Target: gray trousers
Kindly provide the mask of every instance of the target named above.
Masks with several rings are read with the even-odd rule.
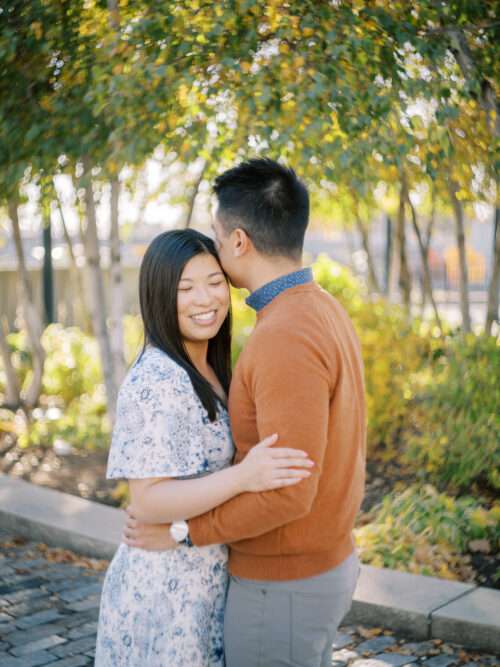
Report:
[[[342,619],[349,611],[359,574],[359,559],[354,553],[337,567],[320,575],[304,579],[284,581],[254,581],[231,576],[225,613],[224,635],[226,658],[226,667],[331,667],[331,647]]]

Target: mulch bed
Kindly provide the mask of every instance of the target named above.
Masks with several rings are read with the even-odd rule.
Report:
[[[24,450],[17,446],[12,434],[0,434],[0,472],[87,499],[116,507],[120,507],[120,499],[114,493],[118,482],[106,480],[105,476],[107,457],[107,451],[77,451],[65,456],[58,456],[50,449],[32,447]],[[362,507],[362,513],[366,514],[396,486],[405,486],[415,481],[413,477],[394,461],[386,463],[379,461],[370,461],[367,467],[367,480],[365,496]],[[496,579],[500,568],[500,561],[497,554],[471,553],[471,566],[475,573],[475,580],[479,585],[500,589],[500,580]],[[360,519],[363,523],[363,514]]]

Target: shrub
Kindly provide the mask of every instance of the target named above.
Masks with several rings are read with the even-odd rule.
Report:
[[[99,352],[96,340],[75,327],[64,328],[61,324],[52,324],[45,329],[42,340],[46,353],[43,381],[42,393],[47,396],[57,397],[68,407],[74,399],[86,394],[91,395],[102,382],[102,376],[99,359]]]
[[[360,282],[351,272],[324,256],[320,256],[314,267],[315,278],[324,289],[337,298],[351,316],[361,342],[365,372],[368,419],[368,446],[372,453],[381,444],[386,445],[386,454],[392,457],[397,437],[407,418],[413,394],[412,387],[416,376],[421,370],[430,350],[429,337],[422,335],[418,321],[410,321],[403,309],[382,299],[371,300]]]
[[[233,326],[232,337],[232,355],[233,367],[236,362],[246,341],[255,325],[256,317],[255,311],[245,304],[245,299],[248,293],[246,290],[240,290],[232,288],[231,294]]]
[[[362,562],[379,567],[385,567],[453,579],[465,579],[473,577],[466,555],[472,541],[485,540],[489,549],[494,553],[498,548],[500,537],[500,503],[488,510],[472,497],[454,498],[438,491],[429,484],[421,486],[412,486],[401,493],[395,492],[388,495],[371,513],[373,517],[371,522],[354,530]]]
[[[499,417],[500,401],[500,349],[498,341],[491,337],[478,337],[472,335],[451,340],[434,361],[429,381],[421,388],[416,400],[413,418],[413,429],[417,432],[409,437],[408,449],[405,457],[408,463],[425,472],[431,480],[457,490],[465,490],[474,482],[486,482],[496,489],[500,489],[500,472],[497,465],[500,460],[500,421]]]

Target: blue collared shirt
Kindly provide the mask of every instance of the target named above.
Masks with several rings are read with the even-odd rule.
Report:
[[[264,285],[252,293],[246,300],[247,305],[248,305],[258,312],[270,303],[276,297],[284,291],[290,288],[308,283],[313,281],[313,274],[311,268],[304,268],[280,277]]]

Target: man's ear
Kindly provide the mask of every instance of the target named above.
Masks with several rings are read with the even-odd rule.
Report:
[[[253,245],[250,239],[245,230],[238,228],[233,231],[233,252],[235,257],[241,257],[249,251]]]

